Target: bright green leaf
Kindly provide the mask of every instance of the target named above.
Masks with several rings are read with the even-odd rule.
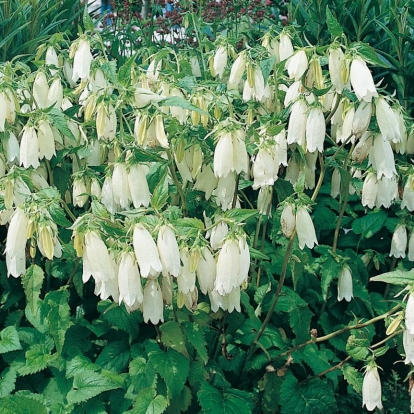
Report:
[[[19,337],[16,329],[14,326],[10,326],[5,328],[0,332],[0,354],[18,350],[22,349],[19,339]]]
[[[36,313],[38,302],[39,297],[43,282],[44,276],[44,272],[39,266],[32,264],[26,272],[22,277],[22,282],[27,300],[29,306],[33,313]]]
[[[370,278],[370,281],[390,283],[390,284],[397,285],[405,286],[410,285],[414,283],[414,270],[407,271],[403,270],[395,270],[390,272],[384,273]]]
[[[155,389],[151,388],[144,388],[139,391],[133,405],[132,414],[162,414],[168,406],[168,402],[165,396],[160,395],[156,395]]]
[[[11,367],[7,367],[1,372],[0,381],[0,399],[9,395],[13,392],[15,388],[15,384],[17,375],[15,370]]]
[[[337,20],[333,15],[328,6],[326,6],[326,18],[328,29],[332,36],[333,38],[342,36],[343,30]]]

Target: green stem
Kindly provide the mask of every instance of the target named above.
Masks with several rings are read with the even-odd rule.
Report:
[[[177,188],[178,193],[180,197],[182,204],[183,216],[187,216],[188,212],[187,201],[182,187],[180,183],[174,167],[174,162],[172,154],[170,149],[166,149],[166,153],[168,158],[169,164],[169,168],[171,175],[172,178]]]
[[[199,52],[201,56],[201,58],[203,69],[203,77],[206,78],[207,72],[207,71],[203,55],[203,51],[201,41],[200,39],[198,27],[196,23],[194,13],[191,13],[192,20],[195,33],[198,45]]]
[[[69,208],[67,204],[64,200],[62,200],[61,198],[60,203],[68,215],[72,220],[74,222],[76,221],[76,217]]]

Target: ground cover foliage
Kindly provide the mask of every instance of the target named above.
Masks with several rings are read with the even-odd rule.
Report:
[[[118,14],[94,22],[86,12],[78,28],[72,21],[83,11],[74,7],[70,22],[59,17],[63,9],[56,8],[36,32],[36,54],[26,55],[30,45],[13,28],[3,42],[0,84],[0,195],[1,247],[5,254],[0,263],[0,413],[308,413],[373,411],[395,413],[409,412],[412,383],[414,320],[413,272],[414,248],[414,169],[412,21],[408,2],[291,2],[286,5],[229,3],[211,4],[209,9],[184,3],[171,14],[162,15],[162,4],[146,5],[145,18],[137,18],[140,7],[128,14],[134,3],[124,3]],[[95,29],[117,16],[116,28]],[[54,27],[63,30],[44,40]],[[14,28],[13,18],[3,23]]]

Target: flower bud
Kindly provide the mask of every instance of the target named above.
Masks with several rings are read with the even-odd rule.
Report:
[[[225,46],[220,46],[216,51],[213,61],[213,76],[217,76],[222,79],[227,64],[227,60],[228,56],[227,47]]]
[[[291,237],[296,227],[296,220],[294,204],[290,203],[285,203],[281,216],[281,228],[284,235],[289,238]]]
[[[37,243],[39,250],[42,255],[50,260],[54,259],[53,258],[54,252],[54,244],[51,232],[51,230],[50,226],[47,226],[41,225],[38,230],[38,236]]]
[[[332,84],[337,93],[341,94],[345,86],[345,85],[342,79],[341,74],[345,56],[341,48],[333,48],[329,49],[329,57],[328,61],[329,69],[329,73]]]
[[[353,297],[353,287],[352,274],[350,268],[346,265],[342,267],[340,274],[338,278],[338,293],[337,300],[341,302],[344,298],[348,303]]]

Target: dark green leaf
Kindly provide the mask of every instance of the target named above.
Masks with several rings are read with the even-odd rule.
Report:
[[[369,213],[362,217],[355,220],[352,225],[352,230],[357,234],[361,234],[365,238],[370,238],[382,228],[387,218],[387,213],[383,210],[378,210]]]
[[[165,396],[160,395],[156,395],[155,389],[151,388],[145,388],[140,390],[137,396],[133,405],[132,413],[137,414],[162,414],[168,406],[168,402]]]
[[[278,376],[276,372],[267,372],[258,384],[259,389],[263,392],[262,403],[262,413],[266,414],[270,414],[274,413],[275,407],[278,407],[280,403],[280,389],[283,381],[282,377]]]
[[[19,370],[20,375],[24,375],[33,374],[43,370],[48,367],[51,362],[56,359],[56,355],[51,355],[47,347],[43,344],[36,344],[31,347],[26,353],[26,367]]]
[[[151,351],[148,355],[151,362],[154,366],[156,370],[164,380],[167,386],[169,396],[172,397],[178,396],[181,392],[187,379],[189,372],[189,359],[183,355],[171,349],[166,352],[161,351]]]
[[[45,406],[40,402],[32,398],[25,396],[17,395],[13,395],[0,399],[0,413],[3,414],[47,414],[48,412]]]
[[[302,384],[298,383],[297,379],[293,375],[289,375],[285,379],[281,387],[281,405],[283,414],[301,413],[302,414],[324,414],[328,412],[336,412],[336,403],[333,392],[327,381],[324,379],[314,379]]]
[[[13,392],[15,388],[16,376],[16,372],[13,368],[7,367],[1,372],[0,383],[0,399],[9,395]]]
[[[182,331],[179,323],[175,321],[168,321],[161,325],[159,329],[161,333],[161,342],[166,346],[179,352],[187,357],[189,357],[186,347],[184,335]]]
[[[81,371],[74,375],[73,389],[68,392],[67,399],[69,403],[74,404],[86,401],[106,391],[116,389],[120,387],[119,383],[112,380],[101,373],[87,370]]]
[[[105,369],[116,373],[120,373],[124,371],[127,367],[129,362],[130,356],[130,351],[128,345],[125,341],[116,341],[114,342],[109,342],[104,348],[96,360],[95,363]]]
[[[44,274],[43,269],[36,265],[31,265],[22,278],[22,282],[28,304],[33,313],[36,313],[41,289],[43,284]]]
[[[251,393],[244,391],[232,388],[221,391],[205,382],[202,385],[197,395],[199,401],[202,408],[202,413],[210,413],[214,414],[218,413],[229,414],[251,414],[253,411],[253,397]]]
[[[346,351],[353,359],[358,360],[363,360],[367,357],[369,353],[369,349],[368,349],[370,344],[369,340],[366,338],[357,338],[353,335],[350,335],[347,342],[346,347]]]
[[[342,36],[343,30],[336,18],[333,15],[328,6],[326,6],[326,18],[328,29],[331,34],[333,38]]]
[[[205,364],[208,362],[208,356],[205,336],[203,331],[201,327],[197,323],[189,322],[184,323],[184,332],[186,336],[188,341],[194,348],[197,354]]]
[[[370,46],[366,43],[360,42],[356,42],[351,45],[351,47],[357,51],[359,55],[360,55],[370,64],[382,67],[388,68],[389,66],[388,61],[385,59]]]
[[[345,379],[355,390],[357,393],[361,394],[362,392],[362,387],[363,377],[362,373],[349,364],[344,364],[341,369]]]
[[[322,294],[325,301],[327,300],[329,287],[332,282],[333,281],[338,278],[342,268],[342,265],[335,260],[332,256],[328,256],[327,260],[322,264],[321,277],[321,282]]]
[[[9,352],[22,349],[16,328],[14,326],[10,326],[5,328],[0,332],[0,354]]]
[[[260,62],[260,68],[262,72],[265,83],[268,83],[268,80],[271,73],[276,62],[276,58],[274,57],[270,57],[272,58],[265,59]]]
[[[137,357],[130,362],[129,366],[129,370],[131,377],[132,383],[137,391],[147,387],[155,388],[157,377],[156,372],[152,364],[142,357]]]
[[[93,31],[95,27],[94,23],[90,15],[89,14],[88,7],[86,7],[84,8],[83,19],[83,24],[86,30]]]

